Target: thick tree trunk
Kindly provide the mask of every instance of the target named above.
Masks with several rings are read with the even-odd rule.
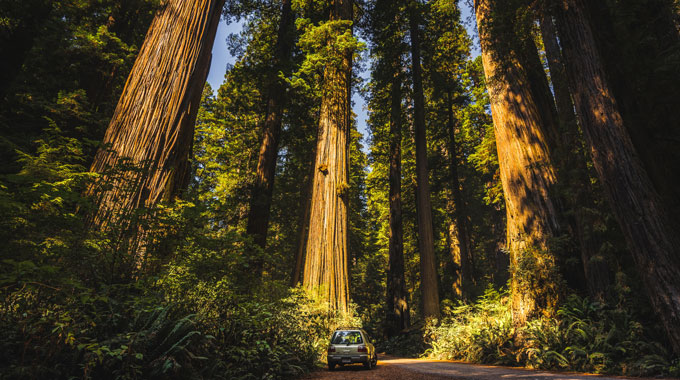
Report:
[[[410,25],[414,108],[414,121],[416,156],[417,197],[418,238],[420,255],[421,283],[421,288],[424,318],[433,317],[438,318],[440,314],[439,305],[439,297],[436,264],[436,258],[434,252],[434,243],[427,159],[427,147],[423,89],[420,56],[419,25],[419,11],[415,6],[411,10]]]
[[[505,41],[497,34],[497,0],[475,0],[475,8],[484,68],[490,99],[495,131],[501,178],[506,202],[507,224],[507,242],[511,257],[511,282],[513,318],[516,325],[523,325],[526,320],[540,311],[554,309],[558,301],[559,287],[555,280],[556,264],[548,243],[558,226],[555,206],[549,195],[550,189],[556,181],[553,167],[548,154],[548,144],[541,116],[529,84],[526,71],[521,65],[515,50],[508,49],[507,36]]]
[[[285,70],[286,63],[289,59],[294,44],[293,35],[290,30],[294,22],[292,13],[290,0],[283,0],[276,46],[275,60],[270,78],[267,103],[267,110],[263,127],[263,135],[260,147],[255,181],[252,190],[247,226],[247,233],[252,236],[255,243],[261,247],[265,248],[269,222],[271,203],[277,163],[279,139],[281,129],[283,109],[286,97],[286,83],[278,74]],[[263,262],[259,259],[253,262],[253,271],[258,277],[261,273]]]
[[[578,116],[591,152],[593,163],[643,279],[653,306],[665,326],[667,334],[676,353],[680,353],[680,279],[680,264],[678,231],[672,229],[669,216],[648,175],[638,157],[623,122],[617,103],[607,82],[600,55],[597,50],[591,27],[584,13],[584,3],[580,0],[559,0],[556,13],[561,40],[563,44],[570,84]]]
[[[457,267],[457,271],[454,283],[454,291],[458,297],[463,298],[466,293],[466,288],[474,281],[473,276],[472,254],[470,234],[468,229],[467,216],[464,200],[462,196],[460,180],[458,170],[458,162],[457,147],[455,139],[455,119],[453,109],[453,102],[451,90],[447,94],[447,127],[449,134],[449,171],[451,191],[451,198],[449,202],[449,208],[453,215],[453,222],[449,227],[449,231],[451,243],[451,251],[453,260]]]
[[[588,292],[592,298],[602,300],[609,283],[609,270],[606,263],[598,254],[600,244],[592,227],[601,223],[600,218],[587,210],[596,208],[593,189],[590,183],[586,161],[581,148],[582,137],[579,130],[564,65],[561,51],[552,17],[547,11],[543,10],[539,12],[541,34],[548,64],[559,123],[558,133],[559,139],[555,155],[559,158],[563,180],[567,187],[565,196],[568,207],[571,209],[569,223],[573,234],[577,239]]]
[[[316,292],[334,308],[343,311],[347,311],[349,301],[348,278],[348,223],[349,169],[349,137],[351,125],[350,114],[351,109],[350,98],[351,93],[352,51],[344,51],[340,64],[326,66],[324,74],[324,86],[320,114],[318,143],[317,143],[308,239],[307,243],[303,285],[307,288]],[[352,0],[334,0],[332,20],[351,20],[353,16]]]
[[[127,159],[132,164],[146,168],[143,172],[126,171],[115,177],[104,178],[113,184],[113,188],[99,192],[99,209],[93,219],[94,224],[100,227],[116,221],[115,216],[135,208],[151,206],[161,201],[169,201],[188,184],[190,170],[189,157],[191,153],[195,121],[210,64],[211,52],[224,0],[168,0],[157,13],[131,72],[103,141],[104,147],[98,151],[91,168],[92,172],[103,173]]]
[[[677,27],[672,20],[672,0],[639,0],[635,1],[618,2],[614,5],[607,2],[588,2],[584,4],[585,11],[591,23],[592,32],[598,46],[603,68],[636,152],[655,189],[659,194],[676,228],[680,228],[680,181],[677,175],[680,170],[680,128],[670,126],[680,126],[680,108],[677,100],[680,95],[680,78],[677,74],[677,58],[680,53],[680,40]]]
[[[402,83],[399,73],[400,68],[398,64],[394,68],[394,74],[391,86],[390,141],[389,200],[390,209],[389,224],[389,264],[387,274],[387,312],[388,336],[393,336],[410,326],[410,320],[404,270],[403,233],[401,191],[401,152],[402,130],[402,110],[401,106],[402,98],[402,93],[401,89]]]

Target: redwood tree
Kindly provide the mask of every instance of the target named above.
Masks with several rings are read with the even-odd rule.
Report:
[[[128,79],[103,141],[104,146],[98,152],[91,167],[92,172],[104,173],[124,162],[144,168],[140,170],[124,170],[119,176],[107,178],[113,186],[98,193],[99,207],[92,221],[101,227],[112,221],[119,212],[154,205],[161,201],[169,201],[188,184],[190,170],[189,159],[191,153],[195,121],[203,89],[210,66],[211,52],[223,6],[225,0],[168,0],[158,11]]]
[[[662,201],[642,163],[625,126],[616,100],[608,82],[590,23],[584,12],[585,3],[581,0],[561,0],[554,3],[558,29],[565,53],[567,72],[579,120],[588,144],[593,162],[610,204],[630,248],[654,308],[664,325],[675,352],[680,353],[680,289],[680,255],[680,240]]]
[[[410,319],[404,272],[404,252],[401,193],[401,178],[402,174],[401,165],[402,117],[402,79],[400,74],[401,66],[401,60],[395,57],[393,68],[394,72],[390,90],[391,103],[390,108],[390,149],[389,156],[390,160],[389,181],[389,264],[387,274],[387,303],[388,317],[392,317],[391,322],[388,318],[388,328],[395,333],[409,327]]]
[[[469,231],[465,203],[462,194],[458,167],[459,163],[458,149],[455,135],[456,121],[454,115],[454,105],[452,91],[448,90],[446,101],[447,124],[448,138],[449,172],[451,192],[449,203],[449,209],[453,211],[453,220],[449,227],[449,238],[451,241],[451,250],[454,263],[458,265],[454,287],[458,297],[463,298],[466,292],[466,288],[473,283],[472,244]]]
[[[556,108],[558,123],[558,137],[555,153],[560,171],[561,191],[566,207],[570,209],[568,222],[572,235],[577,241],[588,292],[594,299],[603,299],[609,280],[609,271],[606,262],[598,255],[601,243],[593,226],[603,223],[600,216],[589,210],[597,209],[596,200],[596,191],[591,184],[584,152],[582,148],[582,136],[577,123],[562,54],[552,16],[547,9],[540,9],[539,14],[541,35],[548,65]]]
[[[476,0],[474,5],[482,50],[483,63],[492,110],[500,170],[500,175],[506,202],[507,226],[507,243],[511,256],[512,279],[511,283],[513,318],[515,324],[521,325],[540,310],[554,309],[558,300],[558,286],[555,280],[556,266],[555,259],[549,245],[550,237],[554,236],[558,226],[556,207],[550,196],[550,190],[557,180],[550,158],[548,140],[544,127],[544,121],[531,88],[526,68],[522,66],[520,54],[514,41],[516,37],[509,31],[507,15],[502,14],[501,3],[497,0]]]
[[[420,256],[421,293],[423,308],[424,317],[439,317],[440,313],[439,306],[439,296],[436,266],[436,258],[434,252],[434,239],[427,158],[427,144],[422,73],[420,58],[420,27],[418,1],[414,1],[411,7],[410,18],[410,30],[413,86],[414,122],[416,157],[416,174],[417,188],[416,193],[418,228],[418,241]]]
[[[277,160],[284,104],[286,99],[286,86],[285,79],[280,76],[286,75],[287,67],[294,43],[293,34],[290,29],[294,22],[290,0],[283,0],[276,44],[275,60],[269,79],[270,83],[267,92],[267,110],[265,115],[255,181],[252,191],[247,226],[247,233],[252,236],[256,244],[263,248],[265,247],[267,234]],[[255,260],[255,271],[259,273],[262,269],[262,260]]]
[[[351,101],[350,103],[352,65],[354,50],[351,43],[347,45],[340,43],[349,41],[338,36],[351,36],[352,31],[353,5],[352,0],[333,0],[331,4],[331,23],[321,27],[331,27],[332,31],[328,43],[328,54],[336,55],[328,58],[324,73],[318,136],[312,192],[309,227],[304,268],[303,284],[306,288],[318,293],[322,299],[328,301],[331,307],[343,311],[347,311],[349,302],[348,279],[348,234],[349,148]]]

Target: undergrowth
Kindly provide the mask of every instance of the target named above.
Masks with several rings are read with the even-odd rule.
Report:
[[[510,301],[507,291],[488,290],[473,304],[462,304],[445,310],[442,320],[427,324],[424,337],[431,347],[424,354],[434,358],[460,360],[477,363],[522,366],[539,369],[580,371],[603,374],[616,374],[632,376],[680,375],[680,362],[665,345],[650,337],[649,326],[643,325],[633,312],[622,307],[611,306],[574,295],[570,296],[560,308],[555,319],[541,318],[532,320],[520,329],[513,328]]]
[[[87,171],[83,164],[82,142],[63,136],[56,127],[41,140],[37,155],[22,154],[22,170],[16,174],[0,177],[0,334],[0,379],[281,379],[294,378],[318,365],[323,356],[333,329],[341,324],[357,324],[300,291],[273,280],[262,284],[240,281],[248,271],[247,254],[251,242],[229,227],[216,229],[206,206],[185,201],[121,215],[107,229],[100,231],[89,228],[83,214],[94,206],[92,199],[83,195],[94,186],[111,186]],[[146,244],[131,243],[129,231],[136,231]]]

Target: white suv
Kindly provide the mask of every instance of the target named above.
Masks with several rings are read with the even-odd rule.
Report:
[[[358,363],[362,363],[366,369],[370,369],[377,365],[378,357],[375,348],[367,334],[363,329],[356,329],[352,328],[346,329],[337,329],[333,334],[329,348],[327,358],[329,370],[333,370],[336,365],[341,365]]]

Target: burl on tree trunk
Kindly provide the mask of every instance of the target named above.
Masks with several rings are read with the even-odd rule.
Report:
[[[500,17],[497,0],[475,0],[475,8],[481,46],[483,63],[491,105],[497,146],[501,180],[506,203],[507,225],[507,242],[511,257],[511,282],[513,321],[517,325],[521,325],[540,311],[555,309],[559,296],[558,285],[552,285],[557,272],[555,258],[549,247],[549,241],[558,227],[557,211],[549,193],[556,180],[554,169],[550,160],[548,142],[541,113],[532,93],[525,68],[521,65],[518,52],[510,47],[515,42],[512,37],[498,35],[499,21],[494,17]]]
[[[136,208],[152,206],[161,201],[169,201],[188,184],[190,170],[189,157],[191,153],[195,122],[204,86],[210,66],[211,52],[223,6],[225,0],[169,0],[161,7],[151,25],[142,48],[130,74],[103,141],[104,147],[98,151],[91,168],[91,172],[104,173],[120,164],[123,159],[136,166],[145,168],[141,172],[128,170],[114,178],[108,178],[113,187],[98,194],[99,208],[93,218],[93,223],[100,227],[115,222],[114,216]]]
[[[353,51],[343,51],[339,64],[330,64],[325,68],[323,93],[320,114],[319,129],[313,182],[309,229],[306,250],[303,283],[304,287],[316,293],[333,308],[342,311],[348,311],[349,296],[348,281],[348,230],[349,162],[349,135],[351,126],[350,115],[351,106],[350,101]],[[351,20],[353,15],[353,5],[351,0],[334,0],[331,20]]]

